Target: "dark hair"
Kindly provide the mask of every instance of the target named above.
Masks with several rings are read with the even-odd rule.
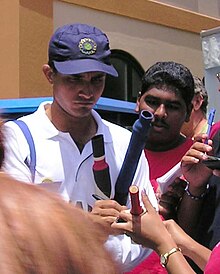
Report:
[[[189,105],[190,105],[194,95],[194,82],[193,77],[189,69],[183,65],[172,61],[166,62],[158,62],[151,66],[145,73],[142,79],[141,95],[143,95],[145,92],[154,87],[159,88],[168,88],[176,93],[180,93],[180,94],[184,100],[188,110]]]
[[[50,60],[49,59],[48,64],[54,73],[57,73],[58,72],[54,65],[54,62]]]
[[[202,96],[203,100],[203,102],[200,108],[201,108],[202,111],[205,115],[207,112],[208,98],[208,94],[204,84],[204,81],[202,80],[198,77],[194,75],[193,77],[194,79],[195,91],[195,95],[198,94],[200,94]]]
[[[111,255],[104,247],[104,243],[108,236],[106,231],[102,227],[93,220],[91,215],[65,202],[56,195],[37,186],[19,182],[1,172],[0,177],[1,182],[0,201],[0,217],[1,231],[0,236],[1,248],[5,251],[1,254],[0,265],[1,272],[11,274],[15,273],[30,274],[58,274],[62,273],[69,274],[82,274],[86,273],[97,274],[114,274],[119,273],[118,268]]]

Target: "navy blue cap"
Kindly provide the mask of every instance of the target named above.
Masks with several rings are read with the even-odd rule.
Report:
[[[116,77],[118,76],[116,69],[111,65],[110,60],[111,51],[110,50],[108,37],[99,29],[93,26],[82,24],[77,23],[75,24],[71,24],[65,25],[57,29],[54,34],[53,34],[49,43],[48,56],[49,54],[49,62],[53,62],[54,65],[58,72],[65,74],[77,74],[87,72],[91,72],[98,71],[106,73]]]

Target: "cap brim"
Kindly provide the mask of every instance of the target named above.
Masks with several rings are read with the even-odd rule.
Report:
[[[104,63],[100,62],[96,60],[90,59],[80,59],[78,60],[69,60],[64,62],[60,62],[54,61],[54,65],[58,72],[62,73],[63,74],[76,74],[88,72],[93,72],[97,71],[106,73],[111,75],[115,77],[118,77],[118,73],[115,68],[111,65],[108,65]]]

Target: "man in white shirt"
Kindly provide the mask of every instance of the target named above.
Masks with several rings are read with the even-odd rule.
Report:
[[[56,190],[65,200],[83,208],[84,210],[91,211],[96,201],[92,195],[98,192],[92,169],[94,161],[91,138],[101,133],[104,139],[105,153],[106,160],[109,166],[111,183],[111,190],[110,199],[115,196],[115,184],[129,144],[131,133],[127,130],[119,126],[103,120],[93,108],[104,90],[106,74],[117,77],[118,73],[110,63],[110,51],[108,38],[102,31],[93,26],[82,24],[69,24],[57,29],[51,38],[49,45],[49,63],[43,65],[43,71],[53,90],[53,101],[41,103],[37,111],[19,119],[26,123],[32,135],[36,152],[36,164],[34,168],[34,177],[29,168],[30,160],[30,148],[20,128],[12,121],[6,123],[5,128],[7,136],[6,151],[4,170],[19,180],[42,185],[48,184],[55,185]],[[123,270],[126,271],[132,268],[152,251],[132,243],[130,238],[125,235],[119,236],[110,236],[105,245],[114,253],[117,260],[123,264]],[[133,181],[141,189],[145,189],[153,205],[157,208],[157,203],[149,179],[149,169],[145,156],[141,155]],[[122,207],[118,204],[116,208],[120,211]]]

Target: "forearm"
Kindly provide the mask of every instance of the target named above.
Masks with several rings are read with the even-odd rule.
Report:
[[[168,273],[173,274],[183,274],[187,273],[188,274],[195,273],[187,262],[182,253],[183,252],[178,251],[169,256],[168,261],[166,267]],[[157,251],[158,255],[165,254],[165,253],[170,251],[172,248],[177,247],[174,241],[170,238],[166,237],[167,241],[163,243],[160,247],[158,247],[156,251]]]
[[[195,273],[188,263],[187,262],[183,255],[180,253],[174,253],[176,254],[172,254],[166,268],[169,274],[191,274]]]
[[[194,199],[189,195],[185,192],[182,199],[177,212],[177,221],[179,225],[183,228],[186,233],[193,237],[195,234],[196,228],[198,224],[200,213],[203,205],[204,199],[204,197],[203,197],[199,199]],[[206,192],[206,186],[199,189],[194,189],[189,186],[189,192],[195,196],[196,197],[200,197],[201,195],[202,194]]]
[[[185,255],[191,259],[192,259],[203,271],[208,261],[211,254],[211,251],[205,247],[201,245],[192,239],[191,240],[190,242],[184,250]]]

